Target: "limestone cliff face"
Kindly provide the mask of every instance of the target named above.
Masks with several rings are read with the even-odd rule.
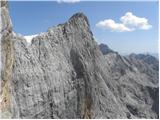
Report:
[[[0,9],[1,13],[0,28],[0,35],[1,39],[0,44],[1,52],[0,50],[1,60],[0,58],[1,62],[0,66],[1,74],[0,73],[1,81],[1,88],[0,93],[1,97],[0,100],[0,104],[1,112],[3,113],[2,116],[6,114],[9,115],[11,111],[10,112],[11,104],[11,94],[10,83],[12,74],[12,70],[13,60],[14,59],[13,54],[13,45],[11,40],[12,38],[12,24],[9,16],[8,5],[6,1],[1,1],[1,5]]]
[[[15,62],[13,66],[12,86],[15,92],[15,96],[17,103],[17,107],[16,111],[18,111],[19,117],[24,118],[111,118],[113,117],[118,118],[122,118],[126,116],[126,115],[116,100],[115,96],[112,93],[108,87],[105,82],[111,80],[107,77],[108,75],[107,68],[104,67],[105,60],[92,36],[86,16],[81,13],[78,13],[71,17],[69,21],[56,27],[50,29],[45,33],[32,39],[32,42],[29,46],[24,39],[19,39],[15,38],[14,41]]]
[[[9,16],[6,2],[2,2],[2,13],[4,17],[2,17],[2,37],[1,42],[2,50],[1,54],[2,58],[2,80],[4,91],[2,88],[2,98],[6,95],[12,98],[7,102],[11,105],[8,107],[11,111],[12,118],[158,118],[158,110],[156,106],[158,103],[158,86],[150,80],[146,74],[141,74],[135,64],[132,64],[130,60],[124,58],[115,52],[111,52],[106,55],[102,54],[97,44],[94,40],[87,18],[83,13],[78,13],[74,15],[65,23],[49,29],[48,31],[33,38],[31,44],[28,43],[24,37],[13,33]],[[4,102],[2,105],[6,105]],[[5,87],[6,85],[10,87]],[[8,94],[3,95],[4,93]]]
[[[118,53],[110,53],[106,55],[105,54],[106,63],[107,61],[107,66],[110,72],[110,74],[109,74],[114,82],[113,92],[117,99],[118,100],[124,105],[129,112],[128,114],[128,118],[158,118],[159,112],[159,96],[158,77],[158,73],[159,71],[153,69],[148,65],[141,61],[141,62],[136,59],[137,58],[132,59],[120,56]],[[141,72],[142,69],[145,69],[145,72]],[[138,67],[141,66],[141,68]]]

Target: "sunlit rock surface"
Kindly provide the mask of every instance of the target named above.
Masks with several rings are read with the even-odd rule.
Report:
[[[28,43],[25,37],[17,34],[12,31],[11,23],[6,2],[1,2],[2,19],[1,23],[3,23],[1,33],[2,37],[1,42],[2,40],[1,46],[7,45],[7,51],[2,49],[1,55],[2,57],[2,65],[1,69],[2,77],[1,83],[3,83],[2,87],[7,91],[7,95],[11,98],[9,102],[11,104],[8,108],[11,117],[14,118],[158,118],[158,106],[159,102],[158,97],[159,92],[158,81],[158,69],[150,70],[153,69],[148,67],[149,63],[145,63],[142,61],[139,63],[136,57],[134,61],[130,58],[123,57],[116,52],[110,52],[104,55],[103,55],[94,39],[86,16],[82,13],[78,13],[72,16],[66,23],[50,28],[47,32],[34,36],[32,40]],[[143,64],[145,71],[141,71],[137,64]],[[9,85],[6,89],[5,84]],[[2,97],[4,92],[2,88]],[[2,107],[6,103],[2,103]],[[5,29],[7,32],[2,31]],[[7,80],[9,84],[6,83]]]

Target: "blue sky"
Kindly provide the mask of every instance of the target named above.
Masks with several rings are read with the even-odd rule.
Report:
[[[145,52],[154,53],[158,53],[158,2],[108,2],[98,2],[94,1],[90,2],[84,1],[73,3],[69,3],[61,2],[59,3],[55,1],[45,2],[44,1],[40,2],[32,2],[34,1],[26,2],[17,2],[13,1],[9,2],[10,10],[10,14],[12,19],[13,27],[14,31],[23,35],[31,35],[47,31],[48,27],[55,26],[58,24],[63,23],[68,20],[71,16],[77,12],[82,12],[88,17],[91,27],[91,29],[98,43],[106,43],[109,47],[118,52],[122,54],[137,53],[147,53]],[[125,22],[120,20],[121,17],[126,15],[128,12],[135,16],[136,16],[137,20],[141,21],[146,25],[145,29],[142,29],[142,25],[141,27],[137,26],[142,24],[138,22],[140,24],[128,25],[128,20],[126,25],[121,25]],[[130,27],[130,26],[134,27],[134,30],[128,31],[124,29],[122,30],[123,26]],[[107,24],[109,19],[115,22],[113,26]],[[104,22],[107,22],[104,26],[99,26],[96,24]],[[143,20],[148,20],[147,23],[144,23]],[[114,30],[112,29],[114,26]]]

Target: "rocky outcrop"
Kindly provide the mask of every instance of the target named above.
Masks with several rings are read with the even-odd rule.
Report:
[[[1,74],[0,73],[1,81],[0,100],[1,116],[4,117],[7,115],[8,116],[10,116],[11,109],[11,93],[10,84],[12,73],[12,67],[14,58],[13,55],[13,45],[11,40],[12,38],[12,24],[9,15],[8,9],[8,5],[6,1],[1,1],[1,5],[0,9],[1,13],[0,28],[1,41],[0,42],[1,49],[0,53],[1,57],[1,62],[0,66]]]
[[[158,108],[156,107],[158,103],[158,92],[159,94],[157,83],[154,82],[149,78],[147,73],[140,72],[139,68],[128,59],[121,56],[115,52],[110,52],[105,55],[102,54],[97,43],[94,40],[87,17],[82,13],[78,13],[74,15],[65,23],[49,29],[47,32],[37,35],[32,39],[31,43],[27,43],[25,37],[15,34],[10,27],[3,27],[2,32],[2,47],[7,44],[7,47],[4,51],[2,48],[2,62],[3,66],[1,70],[2,72],[2,82],[6,84],[10,83],[6,89],[3,85],[7,92],[7,95],[11,97],[10,102],[10,106],[8,107],[11,111],[12,118],[158,118]],[[2,13],[5,16],[1,23],[5,26],[4,21],[10,21],[8,13]],[[1,7],[2,11],[7,10],[6,2],[4,2],[6,7]],[[4,28],[8,31],[10,35],[5,36]]]
[[[132,64],[133,65],[137,67],[137,69],[141,72],[139,73],[146,74],[148,76],[149,80],[153,82],[154,84],[158,85],[159,81],[159,75],[158,77],[159,73],[159,63],[158,59],[157,59],[154,57],[150,55],[145,55],[141,54],[135,55],[137,54],[132,54],[127,57],[127,58]]]
[[[127,118],[158,118],[159,109],[158,108],[159,102],[159,97],[158,76],[158,72],[160,71],[154,71],[148,68],[148,72],[144,72],[142,73],[140,68],[136,66],[140,66],[137,63],[135,66],[134,62],[137,60],[131,61],[125,57],[123,57],[117,53],[110,53],[106,55],[105,54],[106,63],[107,61],[107,66],[105,66],[109,69],[112,80],[114,86],[112,91],[121,104],[126,107],[127,111]],[[152,72],[150,71],[154,72],[154,76],[153,74],[151,78],[149,73]],[[143,64],[143,67],[147,67],[149,65]],[[153,96],[155,97],[150,97]]]
[[[115,97],[105,83],[106,81],[110,81],[110,78],[107,77],[107,68],[103,67],[101,62],[105,63],[103,56],[99,50],[98,46],[94,40],[92,34],[90,30],[88,21],[85,15],[81,13],[78,13],[71,17],[69,21],[56,27],[50,29],[46,32],[37,37],[33,38],[32,42],[29,46],[25,39],[20,39],[18,40],[15,36],[14,42],[15,62],[13,66],[12,86],[15,92],[15,96],[17,103],[16,108],[17,114],[21,118],[110,118],[114,117],[118,118],[120,117],[122,118],[126,116],[122,110],[121,112],[121,107],[117,102]]]
[[[105,55],[109,53],[113,53],[114,51],[107,46],[106,44],[101,43],[99,46],[99,48],[103,55]]]

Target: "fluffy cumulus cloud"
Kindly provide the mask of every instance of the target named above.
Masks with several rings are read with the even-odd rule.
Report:
[[[115,21],[111,19],[107,19],[102,21],[99,21],[96,25],[97,27],[105,29],[108,29],[112,31],[121,32],[128,32],[133,31],[137,29],[146,30],[150,29],[153,26],[149,24],[147,19],[145,18],[141,18],[134,15],[132,14],[134,13],[129,12],[128,11],[125,15],[120,18],[120,23],[116,23]]]
[[[104,29],[110,29],[112,31],[123,32],[127,31],[131,31],[133,30],[127,27],[123,24],[119,23],[116,23],[114,20],[110,19],[106,19],[108,20],[101,21],[96,24],[96,26]]]
[[[149,24],[147,19],[145,18],[141,18],[134,15],[130,12],[127,12],[125,15],[120,18],[120,19],[122,23],[131,27],[135,27],[141,29],[147,30],[151,28],[153,26]]]
[[[80,2],[80,0],[57,0],[58,3],[75,3]]]

